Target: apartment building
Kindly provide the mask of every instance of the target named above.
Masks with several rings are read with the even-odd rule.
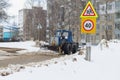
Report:
[[[100,29],[100,34],[101,32],[100,36],[100,40],[101,39],[105,38],[109,40],[112,39],[120,39],[120,1],[118,0],[113,0],[115,1],[107,2],[100,2],[99,8],[100,6],[99,14],[100,20],[97,21],[99,21]]]
[[[29,39],[34,38],[33,35],[34,37],[33,31],[34,33],[34,24],[32,23],[33,15],[33,10],[31,9],[24,9],[19,12],[22,13],[21,16],[20,20],[21,19],[23,20],[20,21],[19,19],[21,27],[22,28],[20,28],[22,33],[21,34],[22,35],[24,36],[22,36],[24,40],[31,40]],[[23,31],[24,32],[22,32],[22,31]]]
[[[115,39],[120,39],[120,0],[116,1],[115,2],[115,30],[114,31],[115,35]]]
[[[23,40],[28,40],[32,39],[37,40],[46,40],[46,14],[47,16],[46,12],[47,14],[46,10],[43,10],[42,7],[34,7],[31,9],[23,9],[19,11],[19,22],[18,26],[20,27],[20,34],[19,34],[21,38],[25,39]]]
[[[99,10],[100,8],[99,13],[99,18],[101,18],[97,21],[99,21],[100,31],[100,39],[106,39],[111,40],[109,39],[114,39],[114,32],[115,24],[114,26],[115,21],[114,23],[115,19],[114,20],[115,16],[115,2],[114,1],[112,2],[106,2],[102,1],[101,3],[100,1]]]

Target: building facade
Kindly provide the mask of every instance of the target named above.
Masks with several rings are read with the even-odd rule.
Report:
[[[99,8],[100,6],[99,10],[100,8],[99,13],[99,15],[100,19],[99,19],[100,33],[100,39],[108,39],[106,40],[114,39],[114,32],[115,24],[114,26],[115,21],[114,23],[115,19],[114,20],[115,15],[115,2],[100,2]]]
[[[115,28],[114,33],[115,31],[115,37],[116,39],[120,39],[120,0],[116,1],[115,2]]]
[[[42,7],[34,7],[31,9],[23,9],[19,11],[19,24],[18,24],[20,28],[20,37],[24,39],[24,40],[28,40],[32,39],[37,40],[46,40],[46,14],[47,16],[46,11],[47,10],[43,10]]]
[[[113,0],[115,1],[101,2],[100,1],[99,9],[100,7],[99,14],[100,19],[97,21],[99,21],[100,31],[101,35],[100,33],[100,39],[101,39],[105,38],[109,40],[112,39],[120,39],[120,1],[118,0]]]

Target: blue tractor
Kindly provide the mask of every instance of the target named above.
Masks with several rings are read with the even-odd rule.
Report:
[[[54,37],[51,37],[50,44],[48,48],[52,50],[57,50],[57,52],[60,48],[61,53],[67,54],[74,53],[77,51],[78,47],[78,43],[77,42],[73,42],[72,33],[71,31],[67,30],[57,30],[55,33]]]

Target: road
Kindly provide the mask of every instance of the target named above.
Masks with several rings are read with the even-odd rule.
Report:
[[[27,55],[23,54],[25,55],[13,56],[15,57],[11,56],[13,58],[8,58],[4,60],[0,60],[0,67],[6,67],[10,64],[25,64],[33,62],[39,62],[52,59],[55,58],[61,57],[61,55],[52,55],[38,54],[31,54]]]

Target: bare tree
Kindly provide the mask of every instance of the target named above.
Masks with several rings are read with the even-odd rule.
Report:
[[[108,35],[109,37],[108,30],[108,22],[107,24],[108,20],[107,21],[108,14],[109,16],[107,9],[108,11],[108,3],[112,1],[113,0],[105,0],[106,7],[106,11],[105,15],[106,19],[106,27],[105,32],[106,36],[106,40],[109,40],[109,38]]]
[[[6,12],[6,7],[7,9],[10,5],[8,2],[8,0],[0,0],[0,22],[7,19],[8,16]]]

